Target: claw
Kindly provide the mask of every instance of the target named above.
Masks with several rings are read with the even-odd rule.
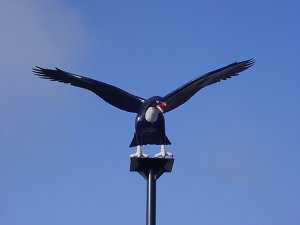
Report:
[[[130,157],[131,158],[148,158],[149,156],[150,155],[143,153],[139,154],[137,153],[133,153],[135,154],[131,154]]]
[[[142,153],[141,147],[139,144],[137,147],[137,152],[133,154],[130,155],[130,158],[148,158],[149,157],[148,154]]]
[[[159,153],[155,154],[155,156],[153,157],[157,158],[161,157],[162,158],[170,157],[173,158],[173,154],[169,152],[166,152],[165,147],[165,145],[161,145],[161,151]]]

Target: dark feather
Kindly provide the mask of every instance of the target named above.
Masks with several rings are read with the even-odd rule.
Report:
[[[232,77],[237,75],[241,72],[251,67],[254,63],[254,59],[244,61],[240,62],[236,62],[216,70],[205,74],[198,77],[192,80],[170,93],[163,97],[167,103],[167,109],[163,112],[168,112],[174,109],[183,104],[187,101],[195,94],[201,89],[207,86]]]
[[[33,68],[33,72],[38,76],[44,79],[48,79],[53,81],[57,81],[70,84],[78,87],[88,89],[96,94],[108,103],[118,108],[129,112],[138,113],[140,107],[144,101],[144,99],[140,97],[131,94],[121,89],[111,85],[79,75],[74,74],[61,70],[57,68],[55,70],[40,68],[42,67]]]

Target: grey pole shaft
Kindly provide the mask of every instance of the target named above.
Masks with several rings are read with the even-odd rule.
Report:
[[[146,225],[156,225],[156,182],[161,175],[166,172],[171,172],[173,167],[174,159],[172,158],[131,158],[130,167],[130,172],[138,172],[142,177],[146,179],[147,183],[147,188],[146,221]]]
[[[154,169],[150,169],[147,182],[147,221],[146,225],[155,225],[156,223],[156,185],[155,174],[153,170]]]

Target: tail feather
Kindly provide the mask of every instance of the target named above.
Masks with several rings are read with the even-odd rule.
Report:
[[[165,136],[165,140],[161,140],[157,134],[158,133],[144,133],[142,137],[142,145],[152,144],[155,145],[160,145],[164,144],[166,145],[170,145],[171,143],[167,136]],[[130,147],[134,147],[138,145],[137,142],[137,140],[136,133],[135,133],[131,142],[129,146]]]

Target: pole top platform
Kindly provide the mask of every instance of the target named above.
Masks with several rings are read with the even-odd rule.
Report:
[[[165,172],[171,172],[173,167],[174,159],[175,158],[131,158],[130,161],[130,171],[133,172],[137,172],[141,175],[147,180],[150,170],[154,171],[155,179],[156,180]]]

